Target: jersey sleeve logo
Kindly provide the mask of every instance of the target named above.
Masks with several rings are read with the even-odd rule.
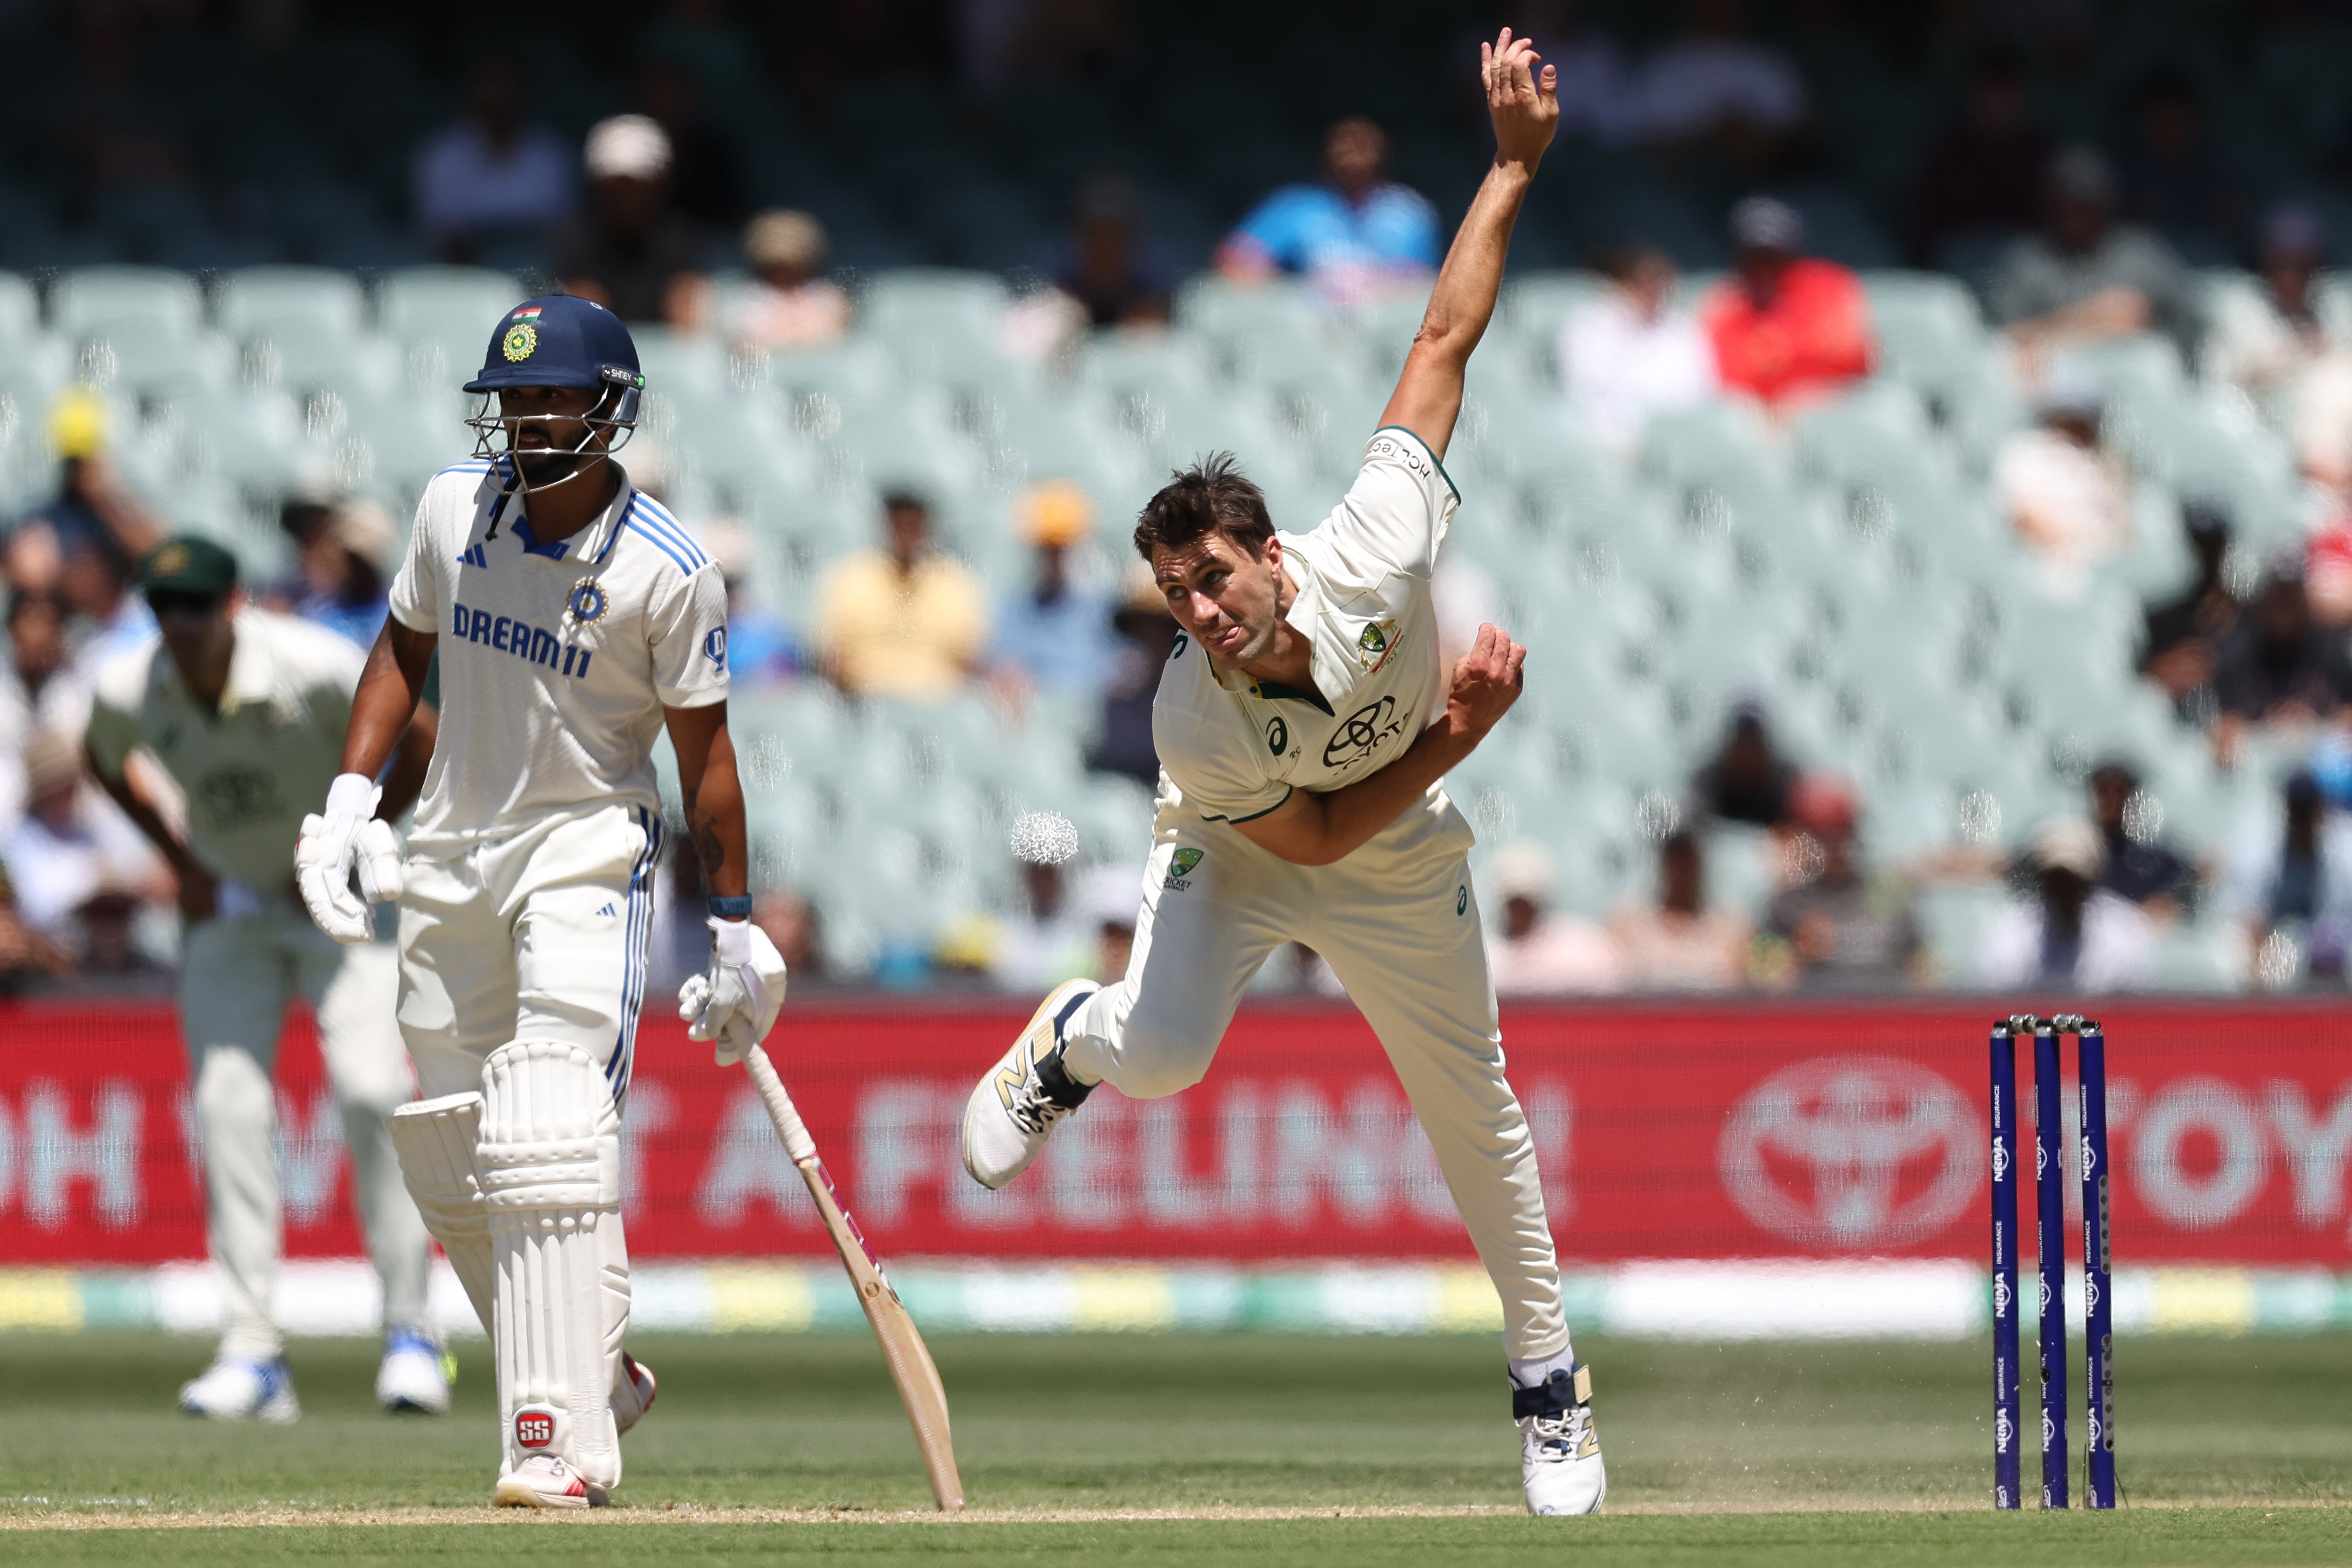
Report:
[[[723,626],[712,628],[706,637],[703,645],[703,653],[714,666],[722,670],[727,668],[727,629]]]
[[[583,579],[572,590],[567,602],[569,615],[580,625],[593,625],[604,617],[609,607],[609,595],[595,579]]]

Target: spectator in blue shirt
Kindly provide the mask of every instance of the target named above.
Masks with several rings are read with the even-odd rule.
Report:
[[[1328,295],[1343,303],[1427,285],[1439,259],[1440,238],[1435,210],[1421,194],[1381,178],[1389,147],[1384,132],[1368,118],[1340,120],[1327,133],[1324,144],[1326,184],[1282,187],[1259,205],[1221,245],[1217,266],[1225,276],[1243,281],[1261,280],[1279,272],[1305,275]]]
[[[373,647],[388,616],[387,565],[398,543],[394,521],[384,509],[370,500],[346,500],[326,510],[323,520],[301,542],[299,581],[291,608],[296,615],[338,633],[364,648]]]
[[[1109,597],[1074,580],[1069,555],[1091,530],[1092,503],[1084,490],[1065,481],[1048,480],[1032,487],[1018,502],[1017,521],[1034,551],[1035,574],[1031,584],[1004,601],[995,617],[992,660],[1000,679],[1048,694],[1093,696],[1101,692],[1108,679],[1114,651]]]

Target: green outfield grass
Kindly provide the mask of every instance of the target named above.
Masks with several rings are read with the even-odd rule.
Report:
[[[1481,1339],[945,1337],[933,1345],[949,1387],[967,1488],[975,1509],[1031,1510],[1041,1518],[729,1524],[724,1509],[901,1510],[929,1504],[910,1438],[871,1342],[860,1337],[722,1337],[633,1342],[663,1380],[659,1406],[628,1440],[624,1506],[594,1519],[533,1519],[0,1533],[0,1556],[68,1563],[435,1560],[775,1561],[823,1554],[870,1561],[1081,1558],[1174,1563],[1238,1556],[1266,1562],[1552,1561],[1572,1549],[1580,1564],[1752,1563],[2347,1563],[2352,1555],[2352,1337],[2142,1341],[2118,1347],[2118,1430],[2128,1509],[2113,1516],[1995,1516],[1987,1506],[1987,1356],[1981,1345],[1697,1346],[1588,1340],[1618,1518],[1545,1522],[1517,1517],[1069,1519],[1079,1510],[1515,1508],[1516,1455],[1495,1346]],[[306,1417],[290,1429],[187,1422],[169,1410],[173,1386],[205,1358],[195,1341],[94,1335],[0,1338],[0,1378],[10,1419],[0,1426],[0,1518],[10,1523],[394,1509],[475,1509],[487,1495],[495,1446],[486,1351],[465,1345],[457,1414],[439,1420],[383,1418],[368,1403],[373,1347],[355,1342],[299,1342],[292,1352]]]

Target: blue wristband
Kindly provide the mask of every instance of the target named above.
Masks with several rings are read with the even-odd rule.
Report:
[[[730,920],[747,919],[752,911],[753,900],[749,895],[731,897],[711,897],[707,901],[709,912],[713,917]]]

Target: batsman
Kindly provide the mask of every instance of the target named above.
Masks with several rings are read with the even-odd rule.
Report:
[[[644,384],[631,335],[612,311],[578,297],[547,296],[520,303],[499,321],[474,380],[476,455],[429,483],[391,595],[391,616],[360,676],[338,775],[321,811],[303,823],[297,879],[312,920],[340,942],[365,941],[371,900],[398,900],[399,1023],[426,1098],[394,1113],[393,1139],[408,1185],[491,1337],[503,1453],[492,1500],[499,1505],[572,1509],[604,1505],[623,1474],[618,1439],[654,1401],[654,1376],[625,1352],[630,1270],[621,1226],[618,1131],[646,975],[646,936],[663,824],[652,746],[666,728],[678,762],[685,816],[710,896],[711,963],[682,993],[693,1038],[717,1041],[722,1064],[738,1060],[771,1026],[785,992],[784,964],[750,921],[743,805],[727,725],[726,598],[719,569],[669,512],[634,488],[614,456],[635,428]],[[415,706],[437,647],[442,722],[405,854],[376,811],[378,779]]]
[[[1575,1363],[1528,1126],[1508,1081],[1466,856],[1474,836],[1439,784],[1502,718],[1519,694],[1524,651],[1490,625],[1443,681],[1430,576],[1460,500],[1442,464],[1463,401],[1466,364],[1494,310],[1513,224],[1558,120],[1555,70],[1507,29],[1480,54],[1496,153],[1441,268],[1423,322],[1354,485],[1328,518],[1307,533],[1276,532],[1260,491],[1222,457],[1177,476],[1144,507],[1134,537],[1181,630],[1155,694],[1154,733],[1164,771],[1129,968],[1116,985],[1075,981],[1055,991],[967,1102],[961,1152],[971,1175],[992,1189],[1013,1180],[1100,1083],[1137,1099],[1172,1094],[1202,1079],[1251,977],[1277,946],[1297,940],[1323,954],[1375,1029],[1408,1095],[1500,1299],[1527,1506],[1535,1514],[1588,1514],[1601,1506],[1606,1473],[1591,1422],[1589,1374]]]

